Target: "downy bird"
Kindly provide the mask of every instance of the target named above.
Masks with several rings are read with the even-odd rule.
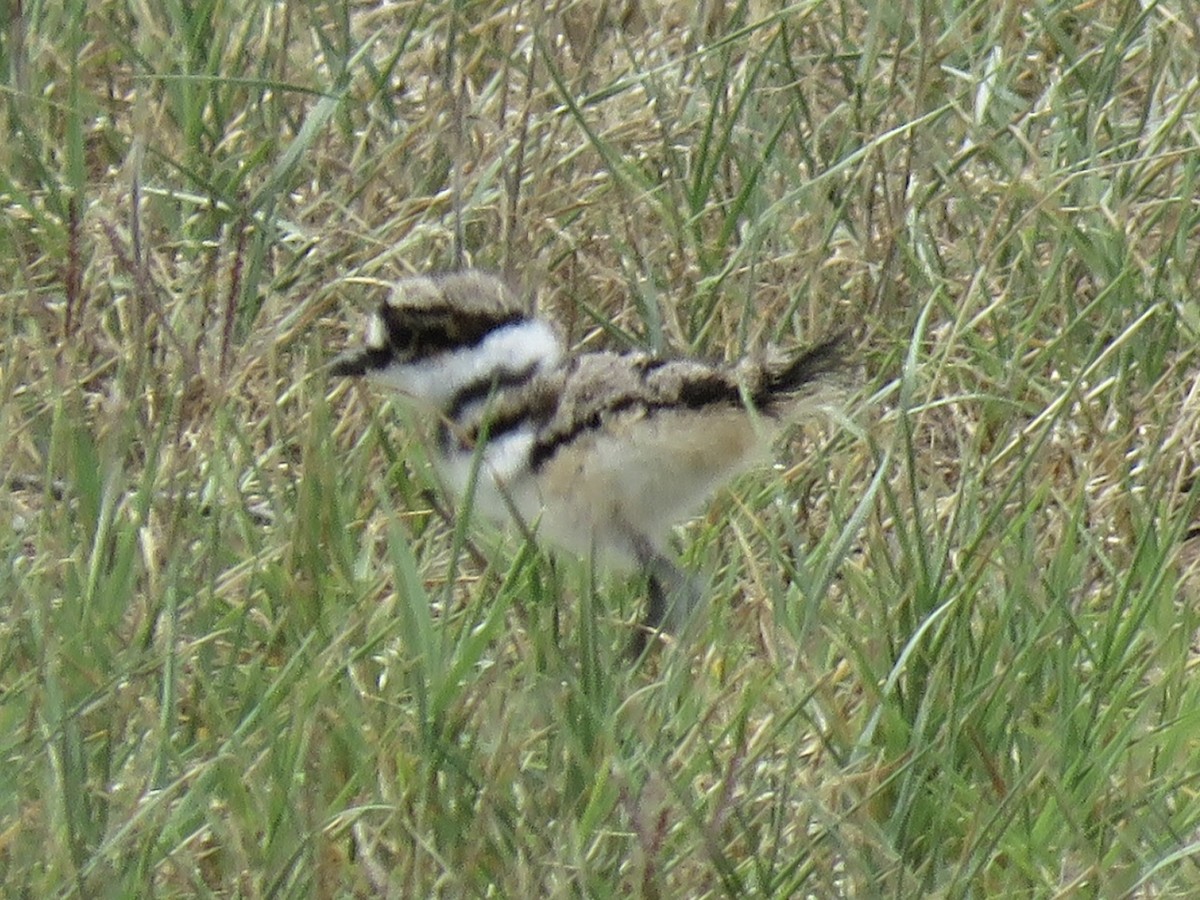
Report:
[[[659,631],[680,632],[702,597],[666,550],[669,532],[735,475],[766,459],[772,441],[787,423],[831,400],[844,380],[844,334],[789,355],[775,348],[732,365],[687,358],[660,358],[640,351],[569,353],[554,324],[531,314],[502,280],[485,272],[468,270],[399,280],[369,320],[363,345],[336,358],[329,367],[333,376],[359,376],[400,393],[437,422],[432,456],[447,487],[461,498],[475,477],[473,509],[495,522],[517,521],[525,531],[573,553],[616,568],[640,567],[648,576],[650,598],[629,652],[640,656],[650,635]]]

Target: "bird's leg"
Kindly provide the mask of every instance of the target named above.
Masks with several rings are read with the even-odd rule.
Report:
[[[649,595],[646,611],[628,649],[628,656],[639,658],[645,650],[649,636],[660,632],[681,633],[703,597],[695,582],[677,566],[675,562],[646,539],[637,536],[633,542],[636,558],[648,575]]]

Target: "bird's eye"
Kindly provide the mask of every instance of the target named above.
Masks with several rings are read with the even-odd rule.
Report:
[[[380,327],[381,344],[386,344],[396,358],[411,359],[415,352],[418,344],[418,331],[411,326],[403,312],[390,304],[385,303],[380,306],[378,320]]]

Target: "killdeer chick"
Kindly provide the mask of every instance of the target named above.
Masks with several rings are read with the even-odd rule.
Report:
[[[473,508],[497,522],[518,520],[522,528],[572,552],[618,568],[641,567],[649,576],[649,603],[629,652],[640,656],[648,635],[659,630],[679,632],[701,598],[666,550],[668,532],[732,477],[765,459],[771,442],[784,425],[828,400],[843,371],[841,335],[789,356],[774,350],[731,366],[690,359],[664,359],[638,352],[597,352],[569,355],[554,325],[528,313],[500,279],[475,270],[444,275],[400,280],[369,321],[363,346],[338,356],[329,369],[336,376],[361,376],[399,392],[438,421],[433,457],[449,489],[462,497],[476,471]]]

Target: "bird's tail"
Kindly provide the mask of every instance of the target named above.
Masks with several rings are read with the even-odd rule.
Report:
[[[849,357],[849,331],[840,331],[790,357],[785,357],[775,351],[773,357],[761,362],[761,372],[752,389],[751,397],[757,409],[769,413],[779,411],[779,407],[791,407],[796,401],[811,400],[821,402],[849,389],[853,381],[853,372]]]

